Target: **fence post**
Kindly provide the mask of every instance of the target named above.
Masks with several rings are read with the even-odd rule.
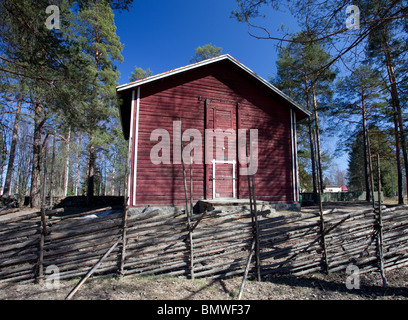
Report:
[[[183,154],[183,142],[182,135],[183,137],[182,126],[182,118],[180,118],[180,141],[181,149],[180,147],[181,154],[181,158],[183,175],[183,179],[186,205],[185,206],[185,210],[187,218],[187,225],[189,236],[190,258],[190,274],[192,281],[195,278],[194,273],[194,255],[193,240],[191,224],[191,219],[193,207],[193,196],[192,191],[193,193],[192,169],[192,146],[191,144],[192,140],[190,137],[190,147],[191,145],[190,154],[190,205],[189,200],[187,186],[187,180],[186,175],[185,164]]]
[[[254,175],[252,175],[252,187],[253,205],[253,209],[254,209],[253,213],[255,226],[254,225],[255,239],[255,246],[256,268],[257,280],[261,282],[260,263],[260,257],[259,236],[259,229],[257,213],[256,197],[255,186],[255,182]]]
[[[250,202],[250,206],[251,218],[253,226],[253,239],[255,246],[255,265],[257,281],[261,281],[260,262],[260,258],[259,235],[259,229],[257,213],[256,196],[255,179],[254,174],[249,175],[249,163],[247,163],[248,190],[248,193]],[[245,147],[246,149],[246,157],[248,160],[248,147],[247,143]],[[250,155],[250,161],[252,165],[252,152]],[[250,185],[252,180],[252,186]]]
[[[47,233],[47,229],[45,211],[46,206],[42,204],[40,213],[41,213],[40,237],[39,254],[38,262],[37,279],[37,283],[39,284],[43,284],[44,274],[44,252],[45,236]]]
[[[124,268],[126,251],[127,233],[127,219],[128,211],[128,207],[125,203],[124,208],[123,220],[122,229],[122,248],[121,253],[120,268],[119,273],[120,271],[120,276],[124,276],[125,273]],[[126,199],[125,197],[125,201],[126,203]]]
[[[380,162],[380,158],[379,154],[377,154],[377,158],[378,184],[378,207],[377,228],[377,238],[378,254],[380,271],[383,282],[383,287],[386,287],[387,285],[384,268],[383,246],[383,228],[382,219],[381,188],[381,175]]]
[[[319,207],[320,225],[321,241],[322,249],[324,264],[325,273],[328,274],[329,272],[328,259],[327,248],[326,239],[325,235],[326,235],[325,225],[323,213],[322,196],[322,187],[320,183],[320,172],[321,171],[317,170],[317,177],[318,195]]]

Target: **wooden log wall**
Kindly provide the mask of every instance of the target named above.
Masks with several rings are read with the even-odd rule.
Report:
[[[261,220],[260,225],[262,274],[281,273],[289,273],[298,276],[312,272],[323,271],[324,267],[321,240],[321,234],[319,228],[319,219],[317,215],[293,215]],[[345,214],[335,213],[325,214],[325,236],[328,260],[328,272],[334,272],[346,269],[349,264],[353,264],[359,267],[361,273],[378,270],[379,262],[377,243],[378,230],[377,219],[378,214],[369,209]],[[397,208],[383,210],[383,240],[385,269],[388,270],[408,264],[408,206],[402,206]]]
[[[156,210],[141,216],[128,215],[125,224],[122,211],[113,211],[108,215],[94,216],[89,213],[72,216],[46,218],[46,234],[41,235],[44,231],[39,213],[0,220],[0,281],[31,282],[41,280],[41,269],[46,279],[48,266],[58,266],[60,280],[83,276],[94,266],[110,247],[125,235],[125,250],[121,242],[101,264],[95,274],[151,275],[191,276],[191,254],[189,241],[193,241],[193,267],[194,277],[216,278],[243,274],[248,261],[248,256],[254,236],[254,230],[249,211],[229,212],[209,212],[191,217],[192,238],[190,238],[187,218],[184,212],[162,215]],[[324,270],[319,219],[318,214],[293,214],[270,218],[258,214],[261,274],[288,273],[298,276]],[[350,263],[356,265],[364,272],[379,270],[377,213],[370,210],[360,210],[348,214],[332,212],[325,214],[325,233],[329,272],[344,271]],[[383,254],[385,272],[408,264],[408,206],[382,210]],[[248,274],[255,275],[254,258]]]
[[[187,218],[184,213],[180,213],[164,215],[159,215],[157,211],[144,217],[132,216],[128,216],[127,227],[127,232],[126,255],[124,258],[124,275],[138,274],[141,275],[164,274],[173,275],[187,275],[189,266],[189,254],[187,223]]]
[[[207,214],[197,226],[193,233],[194,251],[194,273],[195,277],[221,277],[242,274],[244,271],[253,237],[253,225],[248,211],[235,212]]]
[[[64,279],[81,276],[85,275],[89,270],[119,238],[122,234],[121,229],[123,212],[119,212],[100,217],[90,216],[58,219],[58,218],[51,219],[48,223],[49,231],[45,238],[44,263],[44,268],[54,265],[58,267],[60,279]],[[112,273],[116,272],[118,263],[117,257],[121,251],[117,247],[98,269],[98,273]]]
[[[39,213],[26,215],[23,217],[11,218],[0,221],[0,282],[13,280],[18,282],[29,281],[34,281],[38,272],[37,264],[38,266],[41,237],[41,221]]]

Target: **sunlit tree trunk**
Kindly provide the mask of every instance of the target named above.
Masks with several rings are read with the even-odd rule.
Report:
[[[18,129],[19,125],[20,117],[22,102],[23,95],[20,93],[17,106],[16,115],[13,128],[12,140],[10,148],[9,160],[8,165],[6,177],[4,186],[3,195],[8,196],[10,195],[10,189],[11,183],[14,167],[14,163],[15,159],[17,142],[18,136]]]

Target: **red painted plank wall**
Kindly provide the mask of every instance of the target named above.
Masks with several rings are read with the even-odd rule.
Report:
[[[141,87],[140,95],[137,174],[136,202],[135,206],[185,206],[185,201],[182,164],[173,164],[173,144],[170,152],[171,164],[164,164],[156,165],[151,162],[150,151],[159,142],[150,140],[150,136],[153,130],[160,128],[169,131],[171,142],[173,142],[173,121],[177,121],[182,118],[183,133],[186,129],[194,128],[200,131],[204,140],[205,118],[205,108],[204,99],[213,99],[209,101],[230,101],[234,108],[238,103],[238,128],[245,129],[259,129],[259,162],[257,174],[255,175],[257,198],[261,200],[290,202],[293,200],[290,116],[289,109],[268,97],[252,84],[247,81],[237,82],[237,78],[226,76],[230,73],[218,69],[213,71],[210,67],[197,73],[189,74],[162,80],[160,84],[147,84]],[[205,198],[205,174],[204,155],[203,149],[203,164],[193,164],[194,201]],[[237,197],[242,198],[247,197],[247,176],[241,176],[237,185]],[[186,166],[187,185],[189,189],[189,161]],[[134,159],[131,159],[131,173],[134,173]],[[130,186],[130,196],[134,187]],[[132,175],[130,181],[134,181]]]
[[[273,115],[267,113],[253,105],[247,104],[242,104],[239,109],[240,129],[258,129],[258,170],[255,176],[256,196],[259,200],[291,202],[293,198],[292,171],[292,167],[290,119],[289,110],[274,109]],[[247,179],[240,179],[240,196],[243,198],[248,197],[248,184]]]

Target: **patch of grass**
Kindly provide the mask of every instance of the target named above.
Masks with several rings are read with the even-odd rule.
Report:
[[[344,272],[333,273],[328,275],[317,273],[297,277],[289,275],[270,275],[259,282],[252,280],[247,280],[243,294],[243,299],[257,300],[270,299],[276,300],[321,299],[328,300],[332,299],[343,300],[399,299],[408,300],[408,266],[386,272],[388,283],[388,288],[384,289],[379,281],[380,277],[378,271],[361,275],[361,289],[347,290],[345,283],[347,276]],[[97,277],[88,279],[72,299],[99,300],[188,300],[231,300],[236,299],[243,277],[235,277],[219,280],[200,278],[193,280],[183,277],[157,276],[141,276],[136,275],[124,277]],[[54,300],[63,300],[81,278],[69,279],[71,280],[61,280],[59,288],[51,290],[34,283],[26,284],[0,284],[0,299],[27,300],[31,299]]]

